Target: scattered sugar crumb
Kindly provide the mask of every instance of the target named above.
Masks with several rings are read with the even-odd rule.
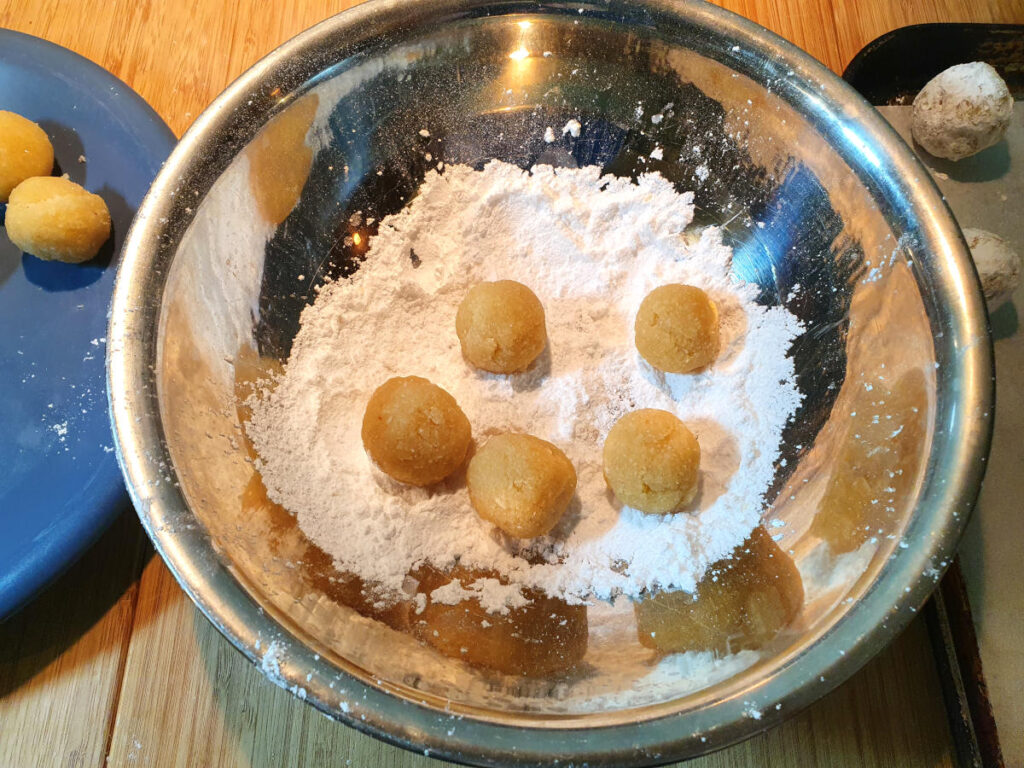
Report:
[[[575,119],[571,119],[562,127],[562,133],[563,135],[567,134],[574,138],[579,138],[582,126],[580,122]]]

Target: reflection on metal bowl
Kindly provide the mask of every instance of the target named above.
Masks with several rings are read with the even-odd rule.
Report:
[[[215,625],[273,680],[334,717],[404,746],[483,765],[587,762],[591,765],[653,764],[706,752],[760,730],[822,695],[850,675],[911,619],[950,557],[978,489],[990,430],[992,365],[983,305],[959,232],[925,172],[871,108],[821,66],[766,31],[716,8],[656,2],[504,3],[452,0],[411,5],[380,0],[325,22],[280,48],[232,85],[192,127],[157,180],[130,234],[114,300],[109,359],[111,406],[122,465],[143,523],[179,581]],[[601,165],[606,173],[630,176],[653,168],[695,195],[702,223],[724,226],[737,277],[759,284],[761,303],[786,305],[806,326],[792,350],[804,403],[788,426],[760,530],[719,589],[674,608],[692,624],[718,615],[722,631],[705,635],[677,625],[677,643],[639,642],[632,605],[548,606],[552,627],[528,615],[459,658],[479,623],[455,612],[418,613],[413,601],[382,607],[359,578],[335,570],[328,556],[305,538],[288,513],[266,498],[242,425],[253,381],[282,365],[317,285],[357,271],[381,217],[402,209],[424,177],[429,162]],[[680,650],[721,657],[701,686],[681,673]],[[544,142],[545,127],[574,119],[584,126],[577,141]],[[413,573],[413,591],[460,575]]]

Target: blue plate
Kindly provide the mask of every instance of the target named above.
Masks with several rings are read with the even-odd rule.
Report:
[[[79,265],[44,262],[18,252],[0,228],[0,620],[10,614],[80,555],[128,503],[115,457],[108,417],[104,359],[108,308],[120,249],[136,209],[177,139],[157,114],[123,82],[81,56],[35,37],[0,29],[0,110],[14,111],[42,125],[54,145],[57,170],[104,198],[111,212],[114,234],[95,260]]]

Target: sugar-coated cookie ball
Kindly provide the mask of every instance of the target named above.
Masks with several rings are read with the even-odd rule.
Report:
[[[410,376],[389,379],[372,394],[367,405],[362,425],[362,439],[367,453],[382,471],[400,482],[420,486],[435,484],[463,465],[471,440],[471,429],[469,421],[452,396],[442,388],[421,377]]]
[[[1004,239],[990,232],[981,229],[963,228],[963,234],[968,245],[980,279],[984,296],[989,309],[993,310],[1009,299],[1020,284],[1022,268],[1021,258]]]
[[[36,176],[48,176],[52,172],[54,161],[54,151],[48,136],[42,128],[35,123],[15,113],[0,110],[0,203],[7,202],[13,189],[26,179]]]
[[[716,306],[702,289],[688,285],[671,284],[657,287],[645,297],[638,310],[635,321],[635,345],[646,361],[659,370],[672,373],[687,373],[707,366],[717,357],[719,349],[719,318]]]
[[[644,512],[662,514],[672,513],[692,501],[697,492],[700,449],[697,439],[677,417],[665,410],[643,409],[631,412],[619,419],[609,432],[603,450],[604,475],[608,485],[622,503]]]
[[[6,214],[6,226],[8,237],[19,249],[40,259],[75,263],[84,262],[94,257],[110,235],[111,220],[108,208],[103,199],[64,177],[33,177],[19,184],[11,193]]]
[[[801,576],[795,564],[772,539],[763,527],[758,527],[729,557],[712,565],[697,587],[696,594],[681,592],[660,592],[635,604],[638,638],[642,645],[662,652],[713,651],[717,656],[762,648],[793,622],[804,604],[804,591]]]
[[[530,538],[547,534],[560,520],[576,490],[577,474],[571,462],[562,451],[552,444],[531,435],[507,433],[492,437],[471,459],[467,471],[467,482],[470,500],[478,514],[513,537]]]
[[[542,352],[546,343],[545,313],[539,299],[528,287],[516,281],[504,280],[477,284],[469,290],[458,309],[456,317],[456,328],[464,356],[473,365],[488,372],[506,374],[525,370]]]
[[[956,161],[977,153],[999,142],[1003,136],[1010,121],[1013,109],[1013,99],[1006,84],[993,67],[983,62],[973,62],[948,68],[928,82],[913,101],[912,134],[917,143],[934,156]]]

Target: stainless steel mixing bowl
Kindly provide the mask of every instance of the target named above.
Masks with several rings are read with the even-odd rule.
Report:
[[[241,77],[195,122],[156,180],[128,237],[112,309],[108,360],[112,420],[128,488],[155,546],[198,607],[266,675],[332,717],[405,747],[478,764],[653,764],[707,752],[771,726],[838,685],[901,631],[933,588],[953,552],[983,474],[992,414],[992,360],[983,304],[961,235],[924,169],[871,107],[817,62],[765,30],[713,6],[658,1],[516,2],[377,0],[324,22],[278,49]],[[329,564],[310,565],[308,544],[290,519],[262,500],[240,424],[236,382],[286,359],[301,313],[320,283],[357,270],[374,230],[366,222],[400,209],[414,194],[429,163],[483,163],[492,157],[519,164],[597,165],[622,176],[655,169],[695,195],[703,222],[725,225],[737,276],[759,283],[764,304],[785,303],[807,326],[792,350],[805,402],[788,427],[764,519],[782,521],[780,544],[799,567],[807,594],[800,614],[751,664],[702,689],[668,675],[652,688],[644,673],[656,662],[628,631],[615,633],[592,607],[590,650],[581,671],[552,679],[513,679],[467,667],[343,606],[333,591]],[[545,129],[572,118],[582,121],[582,134],[544,142]]]

